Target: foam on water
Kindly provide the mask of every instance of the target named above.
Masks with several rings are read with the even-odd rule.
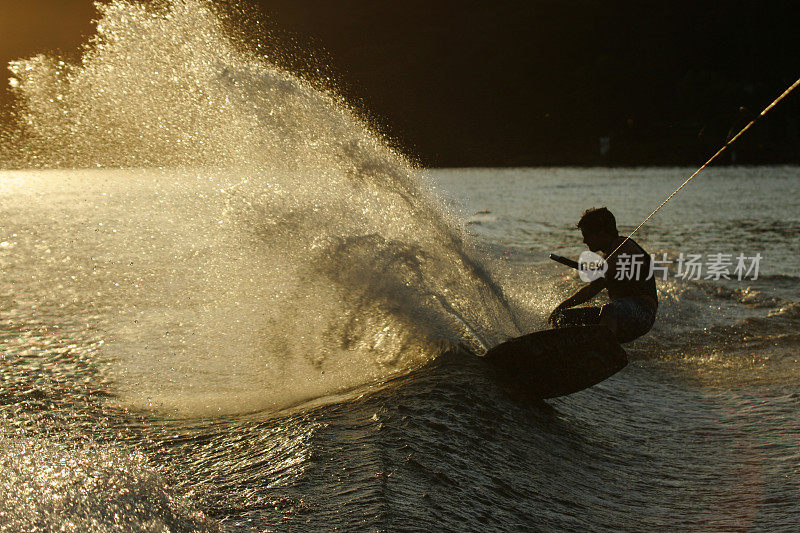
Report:
[[[219,531],[219,527],[195,508],[188,497],[170,489],[168,481],[158,474],[142,454],[121,452],[112,447],[88,444],[62,444],[34,438],[5,438],[0,435],[0,460],[4,469],[0,487],[0,506],[3,510],[3,531],[28,531],[55,530],[69,532],[102,532],[111,529],[145,531]]]
[[[164,407],[181,413],[233,412],[280,407],[374,382],[423,363],[447,346],[462,342],[477,352],[519,331],[501,292],[462,241],[462,232],[424,183],[422,174],[377,136],[338,97],[316,89],[228,38],[219,14],[201,0],[176,0],[148,7],[122,0],[99,6],[97,30],[77,65],[46,55],[11,63],[12,85],[18,97],[17,163],[38,167],[160,167],[152,171],[80,171],[6,176],[7,213],[49,212],[60,197],[59,214],[39,228],[16,229],[16,258],[28,256],[27,270],[60,282],[39,287],[31,301],[80,299],[86,308],[103,309],[98,323],[124,405]],[[24,193],[35,186],[40,194]]]

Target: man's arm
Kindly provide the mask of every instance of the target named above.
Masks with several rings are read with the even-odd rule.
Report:
[[[582,287],[556,307],[548,319],[548,322],[552,322],[555,313],[560,310],[573,307],[589,301],[602,291],[605,286],[605,278],[599,278]]]

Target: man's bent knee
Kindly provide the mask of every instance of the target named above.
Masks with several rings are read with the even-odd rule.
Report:
[[[618,335],[618,325],[616,319],[607,315],[601,315],[599,322],[599,324],[604,326],[608,328],[613,334],[616,338]]]

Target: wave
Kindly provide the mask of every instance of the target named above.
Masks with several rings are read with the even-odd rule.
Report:
[[[36,214],[47,208],[47,200],[33,201],[21,192],[26,185],[53,199],[59,195],[74,199],[59,227],[40,228],[43,245],[60,253],[41,257],[32,242],[22,254],[42,276],[60,280],[61,290],[41,296],[51,300],[79,298],[90,308],[107,306],[105,354],[117,361],[115,373],[121,397],[131,406],[221,412],[291,404],[404,372],[439,354],[441,345],[464,344],[477,354],[520,331],[506,298],[469,242],[462,227],[427,185],[427,177],[367,126],[352,109],[330,92],[318,89],[278,67],[229,35],[215,7],[203,0],[175,0],[151,6],[120,0],[98,6],[97,32],[75,64],[48,55],[12,62],[21,140],[16,150],[28,167],[140,167],[134,171],[76,171],[69,173],[21,175],[9,182],[21,223],[36,227]],[[86,218],[97,218],[99,226],[85,227]],[[97,277],[99,256],[104,274]]]

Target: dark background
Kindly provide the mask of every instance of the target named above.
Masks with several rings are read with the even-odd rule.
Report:
[[[233,15],[232,22],[262,36],[264,51],[306,78],[326,80],[395,144],[423,164],[437,166],[535,165],[698,165],[800,76],[800,33],[793,1],[572,0],[480,1],[260,0],[244,15]],[[85,0],[0,0],[0,62],[58,49],[74,57],[81,42],[92,32],[93,7]],[[800,163],[800,88],[735,145],[735,162],[742,164]],[[609,137],[609,153],[600,154],[600,137]],[[6,87],[0,94],[0,105],[7,109],[10,98]]]

